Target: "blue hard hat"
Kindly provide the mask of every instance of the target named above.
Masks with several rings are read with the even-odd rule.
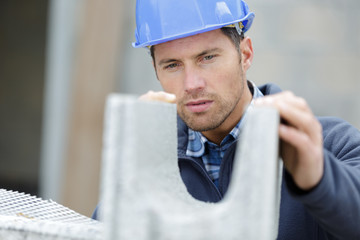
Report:
[[[136,7],[136,29],[135,33],[136,41],[132,44],[136,48],[149,46],[209,31],[237,23],[241,23],[242,31],[245,32],[250,28],[254,17],[254,13],[250,12],[247,4],[242,0],[137,0]]]

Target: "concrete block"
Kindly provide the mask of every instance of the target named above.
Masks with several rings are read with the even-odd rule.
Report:
[[[177,163],[177,150],[176,109],[175,105],[156,102],[140,102],[134,96],[112,95],[108,98],[106,114],[103,153],[102,187],[101,196],[102,208],[100,212],[101,218],[105,225],[105,239],[169,240],[186,239],[192,240],[239,239],[275,239],[277,235],[279,212],[281,173],[282,165],[278,158],[278,132],[279,117],[277,112],[272,109],[261,109],[253,108],[249,110],[245,127],[239,141],[232,180],[225,198],[220,202],[215,204],[202,202],[195,199],[188,193],[181,179]]]

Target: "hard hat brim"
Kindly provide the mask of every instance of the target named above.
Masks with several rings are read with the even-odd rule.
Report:
[[[151,46],[170,41],[195,35],[198,34],[214,30],[233,24],[240,22],[245,22],[246,20],[246,24],[244,24],[243,32],[246,32],[251,26],[255,15],[252,11],[243,18],[239,20],[234,21],[215,25],[210,25],[205,27],[201,29],[196,30],[175,35],[169,36],[165,38],[157,39],[150,41],[145,42],[141,44],[137,42],[133,42],[132,45],[135,48],[139,48]]]

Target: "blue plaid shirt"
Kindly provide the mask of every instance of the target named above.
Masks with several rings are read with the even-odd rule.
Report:
[[[220,145],[213,143],[200,133],[189,128],[188,133],[188,144],[187,148],[186,155],[192,157],[201,157],[204,163],[206,169],[210,177],[217,187],[218,187],[220,165],[226,151],[231,144],[239,137],[247,111],[247,109],[243,116],[236,126],[232,130],[222,141]],[[248,81],[248,85],[253,94],[253,98],[250,104],[250,107],[253,103],[253,100],[257,98],[264,96],[252,81]]]

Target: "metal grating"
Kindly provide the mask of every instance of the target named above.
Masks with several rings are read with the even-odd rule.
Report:
[[[26,194],[15,191],[0,189],[0,215],[7,216],[13,216],[22,217],[30,219],[43,220],[49,220],[58,222],[69,223],[92,224],[96,224],[99,222],[94,220],[80,214],[55,202],[51,200],[44,200],[40,198]]]
[[[51,200],[44,200],[31,195],[3,189],[0,189],[0,240],[4,239],[9,240],[103,240],[103,228],[101,223],[82,215]]]

